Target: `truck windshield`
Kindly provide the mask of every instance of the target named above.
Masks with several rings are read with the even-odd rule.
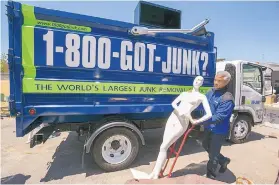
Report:
[[[262,73],[260,68],[259,67],[248,64],[244,64],[243,67],[243,85],[245,85],[253,89],[259,93],[262,94],[263,90],[262,79]]]

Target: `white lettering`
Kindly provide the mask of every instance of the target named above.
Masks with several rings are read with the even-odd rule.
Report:
[[[53,31],[48,31],[47,34],[43,35],[43,40],[46,41],[46,65],[51,66],[53,66]]]
[[[92,36],[85,36],[83,37],[82,50],[82,65],[86,68],[94,68],[96,64],[96,38]],[[89,54],[90,56],[88,56]],[[89,59],[87,58],[89,57]]]
[[[181,68],[182,56],[182,51],[181,49],[173,48],[173,73],[178,74],[182,73],[181,72]]]
[[[126,49],[127,47],[127,51],[132,51],[133,47],[132,42],[128,41],[122,41],[121,44],[121,49],[120,66],[122,70],[132,70],[132,57],[131,55],[127,55],[126,53]]]
[[[208,63],[208,53],[204,52],[202,52],[201,56],[201,60],[205,61],[204,62],[203,67],[203,74],[202,72],[203,76],[207,76],[206,71]]]
[[[187,70],[187,75],[191,75],[191,60],[192,56],[191,58],[192,54],[191,56],[192,51],[190,50],[186,51],[188,50],[183,50],[183,69],[182,73],[185,74],[186,74],[186,68]]]
[[[103,37],[98,40],[98,67],[102,69],[109,69],[111,61],[111,43],[110,39]]]
[[[134,67],[136,71],[144,71],[145,67],[145,44],[143,43],[137,42],[135,45],[134,63]]]
[[[200,52],[198,51],[193,51],[192,54],[193,52],[192,57],[192,75],[200,75],[199,64]]]
[[[79,35],[75,34],[67,34],[66,37],[66,46],[67,48],[65,56],[66,58],[66,65],[69,67],[78,67],[80,63],[80,54],[79,50],[80,46],[80,39]]]
[[[168,47],[167,54],[167,62],[163,61],[162,64],[162,69],[163,73],[169,73],[171,72],[171,68],[172,54],[172,48],[170,47]]]
[[[66,47],[65,52],[65,62],[67,67],[78,67],[81,65],[85,68],[93,68],[98,67],[102,69],[109,69],[111,66],[111,60],[117,60],[120,58],[120,70],[138,71],[143,72],[148,65],[148,72],[154,72],[154,67],[157,72],[190,75],[200,75],[207,76],[207,69],[209,61],[209,54],[205,52],[195,51],[162,45],[160,45],[161,49],[167,49],[166,58],[165,57],[165,51],[161,51],[164,56],[156,56],[155,51],[157,47],[155,44],[147,44],[140,42],[134,43],[128,40],[123,40],[121,43],[121,47],[120,51],[113,51],[113,56],[112,53],[111,44],[112,44],[110,39],[105,37],[100,37],[97,42],[96,37],[87,35],[82,37],[82,43],[81,43],[79,34],[68,33],[70,34],[66,34],[65,43]],[[43,35],[43,39],[46,43],[46,66],[53,66],[54,60],[54,48],[56,53],[62,54],[64,50],[62,45],[54,47],[53,39],[53,32],[49,31],[47,34]],[[162,62],[162,67],[160,72],[155,66],[160,64]],[[145,55],[148,50],[148,56]],[[203,64],[199,62],[203,60]],[[114,65],[118,65],[117,61]],[[155,62],[159,64],[154,64]]]
[[[151,44],[147,44],[147,48],[149,49],[149,72],[153,72],[154,64],[154,50],[156,49],[156,45]]]

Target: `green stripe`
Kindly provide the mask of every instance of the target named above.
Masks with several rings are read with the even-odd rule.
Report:
[[[28,5],[22,4],[22,11],[24,19],[24,25],[28,25],[32,26],[36,25],[37,20],[36,19],[34,12],[34,6],[30,6]]]
[[[40,26],[45,27],[62,29],[69,30],[77,31],[82,32],[91,32],[91,28],[89,27],[63,23],[50,21],[42,20],[37,20],[34,13],[34,8],[35,7],[23,4],[22,5],[22,10],[24,18],[24,25],[33,26]]]
[[[34,26],[27,26],[35,23],[36,21],[34,13],[34,7],[26,5],[22,5],[22,11],[24,18],[24,23],[22,26],[22,63],[24,71],[24,78],[35,78],[36,76],[36,69],[34,65]]]
[[[165,85],[149,84],[142,84],[120,83],[107,83],[85,82],[63,81],[42,81],[31,79],[23,79],[23,92],[26,93],[48,93],[46,94],[52,93],[61,94],[65,93],[86,94],[152,94],[156,94],[175,95],[191,90],[192,86]],[[201,87],[200,89],[201,93],[205,94],[208,91],[209,87]]]

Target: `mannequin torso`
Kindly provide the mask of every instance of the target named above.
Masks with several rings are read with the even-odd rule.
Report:
[[[198,92],[183,92],[179,98],[180,99],[176,99],[181,101],[181,102],[177,108],[177,110],[180,116],[189,114],[190,113],[198,107],[202,101],[206,98],[205,95],[202,94]],[[174,103],[176,103],[175,101]]]

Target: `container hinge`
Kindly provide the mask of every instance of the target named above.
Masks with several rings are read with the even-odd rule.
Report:
[[[8,51],[8,55],[7,53],[8,57],[8,63],[10,72],[14,71],[13,70],[14,64],[14,57],[13,48],[9,48]]]
[[[8,102],[9,102],[9,108],[10,114],[11,116],[15,116],[16,114],[16,107],[14,99],[14,94],[10,94]]]
[[[13,7],[8,4],[9,5],[5,5],[6,7],[6,11],[7,9],[6,15],[8,18],[9,22],[11,22],[15,16],[14,11],[17,11],[13,9]]]
[[[19,17],[20,15],[20,10],[14,8],[14,7],[12,3],[7,3],[9,4],[5,5],[7,8],[7,13],[6,14],[8,18],[13,19],[15,17]]]
[[[133,27],[130,31],[131,34],[136,36],[139,35],[144,35],[160,33],[179,33],[190,34],[194,34],[199,31],[204,30],[205,30],[205,25],[209,23],[209,19],[206,19],[200,23],[192,28],[190,29],[150,29],[146,27],[137,26]]]

